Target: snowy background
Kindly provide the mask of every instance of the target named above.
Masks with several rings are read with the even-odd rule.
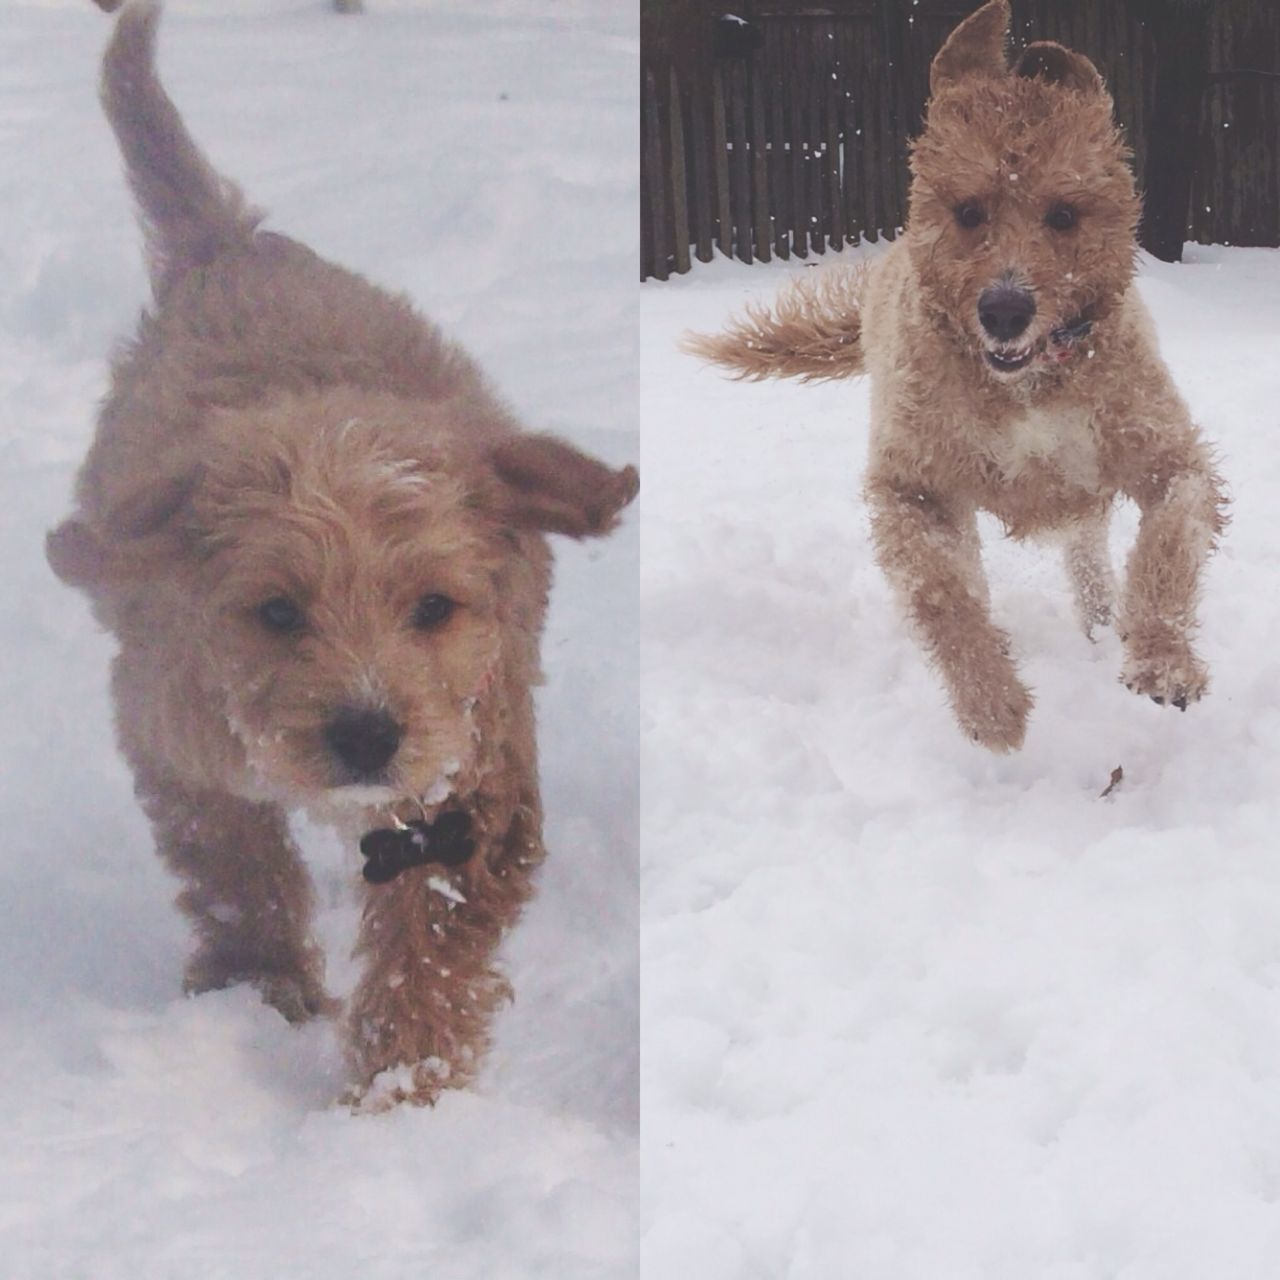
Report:
[[[0,554],[3,565],[0,763],[0,1085],[8,1102],[0,1155],[0,1270],[7,1280],[351,1280],[605,1280],[634,1275],[636,1184],[637,519],[604,544],[559,547],[558,587],[545,649],[550,680],[541,696],[549,859],[536,902],[506,950],[518,1001],[500,1020],[497,1048],[480,1090],[446,1097],[435,1110],[355,1118],[329,1105],[342,1080],[330,1028],[291,1029],[245,989],[184,1000],[178,994],[186,937],[112,741],[105,683],[111,646],[43,564],[43,532],[67,512],[72,475],[88,441],[111,342],[131,329],[146,292],[137,236],[113,141],[96,104],[97,63],[111,24],[85,0],[5,0],[0,43]],[[532,428],[556,430],[618,463],[636,458],[636,4],[622,0],[371,0],[364,18],[336,18],[322,0],[177,0],[161,29],[161,75],[213,160],[270,211],[269,224],[411,296],[471,349]],[[309,832],[335,986],[347,985],[354,859]]]
[[[799,264],[747,267],[721,260],[642,291],[644,724],[642,1093],[646,1275],[713,1280],[1271,1280],[1280,1273],[1280,299],[1280,251],[1190,247],[1184,266],[1143,261],[1139,288],[1155,313],[1167,362],[1220,457],[1234,497],[1234,522],[1208,573],[1200,643],[1215,677],[1210,697],[1184,715],[1129,694],[1117,681],[1122,654],[1114,633],[1091,646],[1076,629],[1057,554],[983,532],[995,611],[1038,698],[1024,751],[999,759],[969,745],[955,727],[938,684],[905,634],[871,553],[859,489],[867,436],[867,385],[734,384],[674,350],[682,330],[714,331],[751,296],[766,300]],[[1134,532],[1134,511],[1122,510],[1114,535],[1117,564]],[[1125,779],[1112,798],[1099,798],[1117,764]]]

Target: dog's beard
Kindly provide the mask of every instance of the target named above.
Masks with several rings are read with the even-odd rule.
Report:
[[[355,808],[386,807],[401,797],[393,786],[382,784],[348,784],[332,786],[323,792],[324,801],[332,807],[343,808]]]

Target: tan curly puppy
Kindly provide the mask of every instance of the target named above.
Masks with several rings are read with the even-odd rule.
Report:
[[[493,967],[495,945],[517,916],[543,852],[531,688],[539,679],[538,647],[550,578],[549,530],[577,537],[607,533],[638,488],[634,468],[615,472],[552,438],[522,434],[469,359],[407,305],[283,236],[255,230],[259,218],[198,153],[153,73],[156,5],[126,6],[106,55],[102,91],[146,229],[155,305],[117,359],[96,437],[78,480],[78,512],[49,536],[48,558],[61,579],[84,590],[120,644],[113,674],[119,736],[163,857],[185,884],[179,900],[199,938],[185,981],[192,992],[248,981],[292,1021],[329,1009],[319,953],[310,935],[310,887],[286,828],[285,809],[301,806],[355,839],[375,829],[394,858],[371,859],[359,949],[367,965],[349,1011],[354,1100],[427,1102],[473,1075],[506,984]]]
[[[755,310],[723,336],[689,338],[687,349],[747,377],[838,378],[868,372],[872,381],[872,434],[866,487],[877,557],[942,680],[964,732],[996,752],[1020,747],[1033,701],[1010,655],[1009,637],[991,620],[974,515],[990,511],[1014,538],[1049,535],[1060,539],[1085,631],[1112,620],[1114,584],[1105,539],[1116,496],[1127,495],[1142,511],[1116,621],[1128,655],[1121,678],[1135,691],[1182,710],[1207,688],[1207,671],[1191,647],[1201,570],[1225,522],[1226,501],[1210,455],[1158,354],[1150,319],[1133,285],[1139,202],[1101,76],[1086,58],[1049,41],[1030,44],[1011,68],[1005,58],[1007,0],[992,0],[958,26],[933,62],[926,129],[913,145],[909,227],[871,268],[838,269],[799,280],[771,311]]]

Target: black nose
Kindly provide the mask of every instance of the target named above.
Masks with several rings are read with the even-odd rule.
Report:
[[[345,709],[338,712],[325,728],[324,735],[329,748],[357,779],[368,779],[376,775],[395,755],[402,737],[402,728],[383,710]]]
[[[1036,310],[1034,298],[1027,290],[1008,285],[1000,285],[983,291],[978,302],[979,318],[984,329],[999,340],[1007,342],[1016,338],[1026,330]]]

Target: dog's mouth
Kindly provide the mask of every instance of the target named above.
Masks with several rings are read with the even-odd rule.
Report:
[[[988,367],[1000,374],[1013,374],[1027,368],[1037,357],[1053,365],[1068,362],[1092,331],[1094,322],[1091,312],[1087,310],[1057,326],[1036,340],[1022,345],[1004,344],[994,347],[984,347],[983,352]]]
[[[1031,361],[1035,353],[1034,343],[1021,347],[1005,346],[993,349],[988,348],[983,352],[989,367],[1000,373],[1012,373],[1025,368]]]

